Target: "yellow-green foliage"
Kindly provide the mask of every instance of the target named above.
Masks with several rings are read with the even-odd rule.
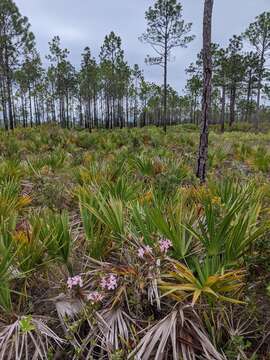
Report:
[[[199,134],[194,127],[186,126],[169,127],[166,136],[160,128],[127,129],[108,131],[101,130],[91,133],[86,131],[64,130],[58,127],[46,125],[35,129],[17,129],[12,133],[0,133],[0,309],[3,313],[3,321],[9,325],[15,317],[14,329],[24,326],[31,335],[37,330],[33,325],[36,320],[35,313],[59,316],[57,329],[70,317],[68,327],[63,335],[69,334],[68,347],[85,354],[90,359],[98,346],[111,349],[104,355],[111,359],[111,351],[121,351],[125,359],[143,336],[150,322],[153,330],[170,320],[185,306],[197,306],[199,314],[224,303],[243,304],[250,298],[245,294],[248,264],[246,260],[257,256],[257,243],[268,233],[270,193],[268,179],[270,151],[270,133],[256,134],[238,131],[222,134],[214,131],[210,132],[208,178],[207,185],[200,186],[194,174]],[[107,293],[100,283],[107,276],[117,277],[117,287]],[[83,283],[74,290],[67,288],[67,279],[78,274]],[[204,335],[196,345],[206,341],[214,354],[214,348],[200,324],[196,336]],[[101,295],[99,304],[89,302],[88,294]],[[112,337],[110,329],[101,331],[108,322],[116,332]],[[5,343],[5,357],[11,349],[8,338]],[[192,351],[201,355],[204,349],[198,345]],[[57,344],[62,340],[46,328]],[[5,339],[5,330],[0,324],[0,335]],[[71,322],[75,315],[79,317],[78,323]],[[106,343],[109,337],[114,339],[112,344]],[[100,311],[97,319],[95,310],[97,306]],[[162,314],[165,319],[155,324]],[[39,303],[46,303],[45,308],[39,307]],[[168,249],[164,252],[164,241]],[[25,319],[31,319],[29,325]]]

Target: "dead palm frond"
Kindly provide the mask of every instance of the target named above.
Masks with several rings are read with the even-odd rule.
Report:
[[[18,318],[14,323],[0,327],[0,360],[18,360],[22,359],[26,360],[35,359],[48,359],[48,351],[50,347],[60,346],[64,341],[54,332],[47,326],[45,318],[36,317],[28,315]]]
[[[171,354],[173,360],[178,360],[181,358],[187,360],[195,360],[199,355],[201,359],[216,360],[225,360],[224,356],[217,351],[209,339],[204,330],[198,315],[192,307],[188,306],[182,306],[174,310],[163,319],[149,329],[133,352],[129,355],[128,359],[145,360],[152,358],[156,360],[160,360],[168,358],[168,355]]]
[[[103,340],[102,345],[109,350],[117,350],[127,346],[131,341],[135,341],[132,330],[132,324],[136,324],[127,313],[120,308],[105,310],[98,314],[100,334],[102,335]]]
[[[118,307],[119,308],[106,309],[99,312],[95,311],[89,316],[85,313],[86,317],[86,321],[84,324],[88,327],[87,337],[82,339],[79,333],[76,334],[76,339],[80,339],[74,343],[80,348],[80,353],[83,354],[85,359],[91,359],[95,356],[100,359],[107,358],[108,355],[124,349],[130,351],[131,347],[135,342],[135,335],[134,335],[136,324],[135,322],[125,311]]]

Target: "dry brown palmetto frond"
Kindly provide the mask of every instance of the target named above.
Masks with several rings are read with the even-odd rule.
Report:
[[[163,319],[149,329],[133,352],[129,355],[128,359],[145,360],[152,358],[156,360],[166,359],[168,354],[170,354],[174,360],[184,359],[185,360],[195,360],[199,355],[201,359],[216,360],[225,360],[225,357],[217,351],[209,339],[204,330],[198,315],[191,306],[180,306],[182,307],[176,308]]]
[[[256,319],[251,317],[245,310],[237,308],[233,308],[231,305],[230,308],[223,312],[224,319],[223,322],[223,326],[226,330],[228,333],[230,337],[236,336],[237,337],[250,337],[259,329],[256,329]]]
[[[107,310],[98,313],[99,320],[98,325],[100,330],[101,336],[103,339],[103,346],[111,350],[117,350],[121,348],[121,345],[124,346],[130,343],[130,341],[134,341],[133,335],[131,327],[135,323],[127,313],[120,308],[115,309]]]
[[[28,360],[37,359],[43,360],[48,359],[48,351],[50,347],[54,345],[59,346],[64,343],[64,340],[62,339],[45,324],[47,319],[40,317],[28,316],[24,316],[19,318],[13,323],[9,325],[0,326],[0,360],[22,360],[20,359]]]
[[[125,349],[130,349],[135,342],[135,328],[137,327],[135,322],[125,311],[120,308],[114,308],[112,309],[106,309],[99,312],[93,312],[92,317],[88,317],[87,320],[89,330],[86,338],[80,340],[80,345],[79,345],[81,353],[84,354],[84,359],[92,359],[94,353],[98,359],[108,358],[107,356],[119,350]]]
[[[77,298],[73,298],[62,293],[54,299],[53,300],[55,303],[56,308],[59,318],[61,322],[66,317],[71,318],[75,318],[80,312],[83,308],[83,304],[81,300]]]

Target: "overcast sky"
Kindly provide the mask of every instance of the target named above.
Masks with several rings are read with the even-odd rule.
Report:
[[[15,0],[22,14],[28,17],[36,36],[37,46],[43,57],[48,53],[48,41],[55,35],[60,35],[62,46],[70,49],[70,59],[77,67],[80,63],[80,55],[85,46],[89,46],[97,58],[102,43],[106,34],[112,30],[122,37],[126,58],[130,65],[137,63],[143,68],[146,80],[159,83],[162,81],[161,70],[159,66],[149,67],[144,64],[145,55],[153,53],[150,46],[140,43],[138,38],[144,31],[146,27],[144,16],[146,10],[155,0]],[[225,46],[232,35],[241,33],[254,18],[263,11],[270,11],[270,0],[215,0],[214,10],[213,41]],[[202,40],[202,30],[203,0],[182,0],[184,19],[193,23],[192,32],[197,38],[185,49],[178,49],[173,53],[174,58],[169,67],[169,78],[170,84],[180,91],[185,87],[185,68],[193,61],[201,48]]]

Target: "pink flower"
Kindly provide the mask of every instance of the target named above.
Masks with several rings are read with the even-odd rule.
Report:
[[[104,297],[102,294],[96,291],[94,292],[92,292],[87,295],[87,300],[92,302],[93,303],[97,303],[102,301]]]
[[[107,281],[106,277],[103,277],[100,284],[103,290],[104,289],[107,287]]]
[[[165,254],[167,253],[169,249],[173,246],[171,241],[167,239],[162,239],[164,240],[160,240],[159,243],[160,251]]]
[[[141,247],[141,248],[138,249],[138,256],[141,258],[143,258],[145,254],[145,249]]]
[[[117,288],[117,277],[115,275],[111,274],[107,283],[107,286],[108,290],[115,290],[113,289]]]
[[[80,275],[77,275],[73,277],[69,277],[67,281],[67,285],[69,289],[73,289],[71,288],[78,286],[81,288],[83,287],[83,283],[82,279]]]
[[[152,248],[148,245],[147,246],[139,248],[138,251],[138,257],[142,258],[145,256],[143,255],[150,254],[152,253]]]
[[[104,289],[110,290],[114,290],[116,289],[118,285],[117,282],[117,277],[113,274],[108,275],[110,276],[103,277],[100,284],[103,290]]]

